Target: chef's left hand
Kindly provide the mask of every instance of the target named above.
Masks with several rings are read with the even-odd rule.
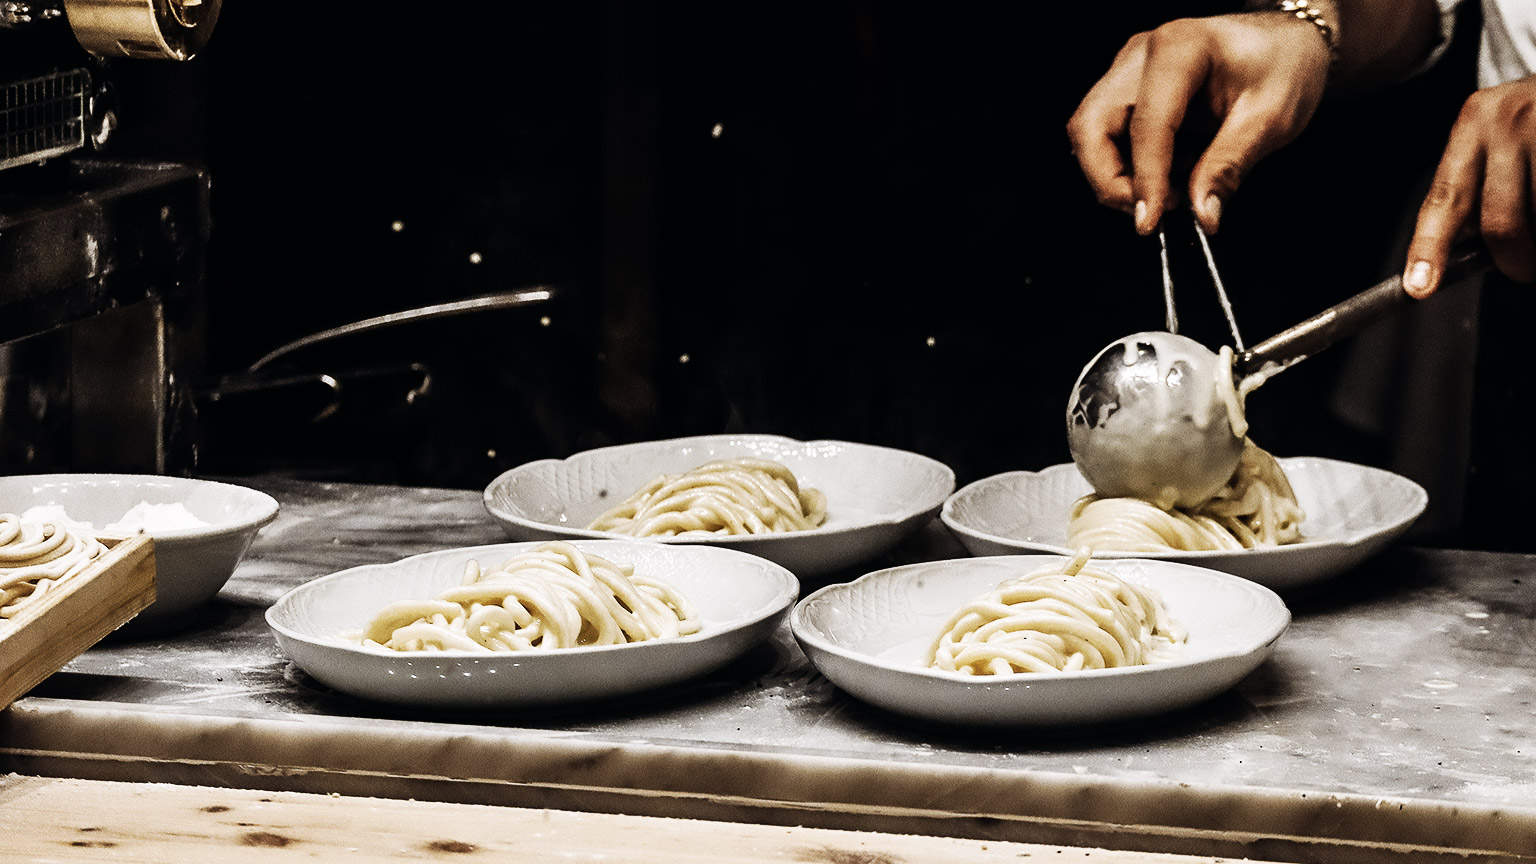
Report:
[[[1403,284],[1411,296],[1425,298],[1438,289],[1453,240],[1463,233],[1480,233],[1500,271],[1517,282],[1536,281],[1536,75],[1477,91],[1464,103],[1421,210],[1409,249]]]

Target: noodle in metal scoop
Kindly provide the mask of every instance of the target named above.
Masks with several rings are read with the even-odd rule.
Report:
[[[1230,373],[1234,355],[1230,347],[1220,349],[1218,368],[1227,371],[1216,378],[1217,398],[1225,406],[1232,429],[1243,439],[1243,449],[1231,478],[1212,497],[1192,507],[1172,507],[1133,497],[1103,498],[1092,493],[1074,502],[1069,519],[1068,542],[1073,548],[1085,548],[1098,552],[1144,552],[1236,550],[1292,544],[1302,540],[1301,524],[1306,519],[1288,479],[1276,459],[1245,436],[1248,428],[1244,404],[1247,394],[1264,382],[1261,374],[1235,383]]]
[[[1301,541],[1304,516],[1289,481],[1273,456],[1247,440],[1238,467],[1229,483],[1210,499],[1193,509],[1163,508],[1139,498],[1102,498],[1091,494],[1073,504],[1068,529],[1068,543],[1075,548],[1089,548],[1096,551],[1139,552],[1233,550],[1277,546]]]

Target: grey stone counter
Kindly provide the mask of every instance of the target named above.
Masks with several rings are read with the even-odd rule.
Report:
[[[1400,547],[1306,595],[1286,597],[1295,620],[1267,662],[1230,692],[1191,710],[1132,724],[1060,730],[978,731],[926,725],[891,715],[845,696],[813,670],[787,631],[706,678],[618,703],[509,713],[421,711],[360,701],[318,685],[279,654],[261,614],[292,586],[337,570],[426,551],[505,540],[475,492],[246,480],[278,498],[283,508],[218,598],[176,633],[100,643],[0,715],[0,769],[38,775],[176,782],[756,821],[1303,861],[1492,860],[1536,860],[1536,558]],[[937,521],[894,553],[861,569],[964,553]]]

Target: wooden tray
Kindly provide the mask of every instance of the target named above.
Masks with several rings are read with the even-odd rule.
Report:
[[[97,539],[109,549],[87,569],[64,581],[39,601],[9,620],[0,619],[0,711],[141,611],[154,601],[156,572],[153,540],[145,534],[130,537],[102,536]]]

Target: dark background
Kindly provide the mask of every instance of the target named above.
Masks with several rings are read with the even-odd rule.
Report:
[[[556,286],[558,299],[542,307],[415,326],[296,353],[275,374],[319,371],[384,383],[318,424],[294,391],[203,403],[200,470],[481,488],[504,468],[608,443],[732,431],[848,439],[920,451],[952,465],[961,484],[998,472],[1067,461],[1062,419],[1068,390],[1083,364],[1109,340],[1164,324],[1157,245],[1094,201],[1066,145],[1065,120],[1128,36],[1173,17],[1227,11],[1237,3],[960,4],[617,2],[498,5],[495,21],[475,6],[455,17],[401,2],[309,5],[297,19],[248,3],[227,3],[210,47],[191,64],[123,64],[120,152],[203,164],[213,179],[209,281],[210,393],[274,347],[309,333],[401,309],[538,285]],[[1368,98],[1328,101],[1303,137],[1261,163],[1229,206],[1214,252],[1250,344],[1312,314],[1398,269],[1397,243],[1473,77],[1473,40],[1463,38],[1435,70]],[[1343,423],[1330,399],[1349,354],[1340,347],[1270,381],[1249,403],[1255,439],[1279,455],[1316,455],[1392,465],[1392,435]],[[1203,259],[1185,221],[1168,225],[1184,331],[1213,345],[1228,340]],[[429,369],[433,386],[407,405],[394,369]],[[1423,350],[1474,352],[1473,339]]]

